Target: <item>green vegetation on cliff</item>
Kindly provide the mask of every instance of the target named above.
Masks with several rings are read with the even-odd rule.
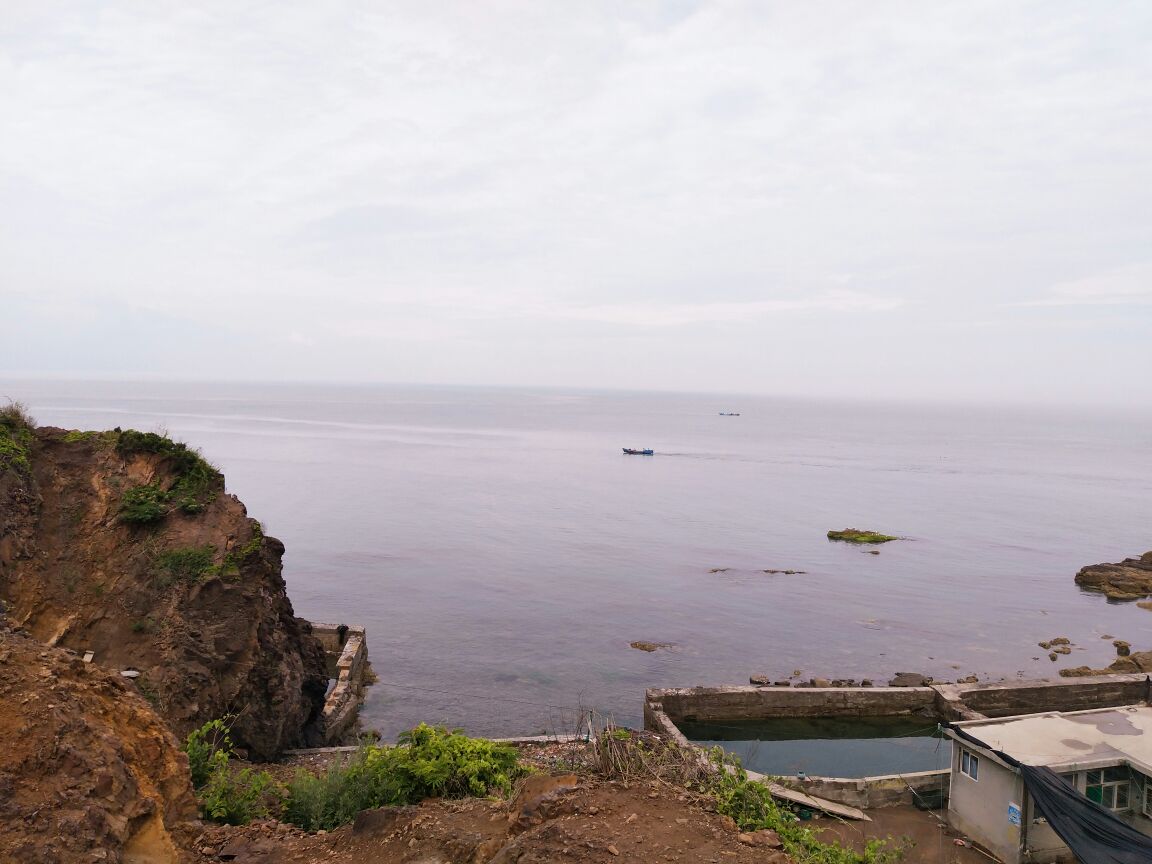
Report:
[[[120,516],[121,521],[136,524],[147,524],[160,521],[174,508],[188,514],[200,513],[215,497],[215,488],[221,480],[221,473],[203,458],[199,452],[164,435],[133,430],[115,430],[115,450],[121,457],[128,458],[141,453],[155,454],[164,457],[176,478],[166,489],[158,482],[129,488],[122,497]],[[104,433],[75,433],[75,437],[65,439],[75,441],[95,440],[108,441]]]
[[[32,442],[32,430],[35,424],[20,403],[11,403],[0,409],[0,471],[14,469],[26,474],[32,469],[29,457],[29,449]]]

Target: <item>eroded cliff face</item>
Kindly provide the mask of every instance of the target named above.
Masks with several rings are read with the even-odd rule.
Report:
[[[138,669],[137,686],[178,736],[225,713],[238,715],[231,735],[253,758],[270,758],[283,748],[314,743],[327,680],[323,650],[305,621],[295,618],[281,574],[282,543],[265,535],[237,498],[224,493],[223,477],[187,449],[159,437],[128,432],[80,433],[40,427],[26,439],[25,457],[0,462],[0,599],[6,602],[8,619],[45,644],[94,652],[94,662],[111,670]]]
[[[101,859],[126,864],[168,864],[176,860],[180,837],[197,814],[186,759],[173,736],[151,708],[117,674],[83,662],[76,654],[44,646],[25,633],[14,632],[0,620],[0,793],[0,860],[36,864]]]

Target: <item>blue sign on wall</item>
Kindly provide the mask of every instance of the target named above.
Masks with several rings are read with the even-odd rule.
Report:
[[[1009,802],[1008,809],[1008,820],[1010,824],[1018,826],[1021,824],[1021,812],[1020,805],[1013,802]]]

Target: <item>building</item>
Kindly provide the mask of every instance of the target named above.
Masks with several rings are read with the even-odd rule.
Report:
[[[1063,862],[1078,860],[1058,834],[1037,811],[1035,796],[1029,792],[1019,765],[1051,768],[1089,800],[1098,803],[1142,834],[1152,836],[1152,706],[1138,705],[1072,712],[1051,712],[1003,718],[956,722],[946,731],[953,740],[948,809],[951,825],[1007,864]],[[1084,807],[1088,819],[1102,816],[1095,807]]]

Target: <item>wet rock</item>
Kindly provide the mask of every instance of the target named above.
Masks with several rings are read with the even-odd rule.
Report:
[[[1058,658],[1058,654],[1055,652],[1050,652],[1048,656],[1050,660],[1051,661],[1055,662]]]
[[[971,675],[958,679],[957,683],[964,684],[973,684],[978,683],[978,678],[976,674],[971,674]]]
[[[778,687],[788,687],[792,686],[791,681],[787,680],[778,680],[773,682],[773,686]]]
[[[868,530],[862,530],[854,528],[849,528],[841,530],[831,530],[826,533],[829,540],[861,544],[877,544],[889,542],[900,539],[898,537]]]
[[[754,675],[749,677],[749,684],[756,686],[769,686],[773,683],[771,677],[767,675]]]
[[[629,646],[634,649],[651,653],[661,649],[673,648],[673,643],[656,642],[640,640],[631,642]]]
[[[1057,637],[1050,640],[1050,644],[1054,646],[1059,645],[1068,645],[1072,644],[1070,640],[1066,637]]]
[[[899,672],[887,683],[891,687],[920,687],[925,686],[929,683],[931,679],[921,673]]]
[[[1052,648],[1052,653],[1063,655],[1071,654],[1071,648],[1067,645],[1058,645]]]
[[[868,679],[863,679],[860,684],[861,687],[870,687],[874,686],[872,680]]]
[[[833,686],[831,681],[829,679],[817,677],[810,679],[810,686],[814,688],[828,688]]]
[[[1115,640],[1113,643],[1119,657],[1128,657],[1131,653],[1130,643],[1123,640]]]
[[[1140,558],[1126,558],[1122,562],[1092,565],[1082,568],[1075,577],[1075,582],[1086,590],[1102,592],[1111,599],[1122,600],[1137,600],[1152,595],[1152,551],[1144,553]]]

